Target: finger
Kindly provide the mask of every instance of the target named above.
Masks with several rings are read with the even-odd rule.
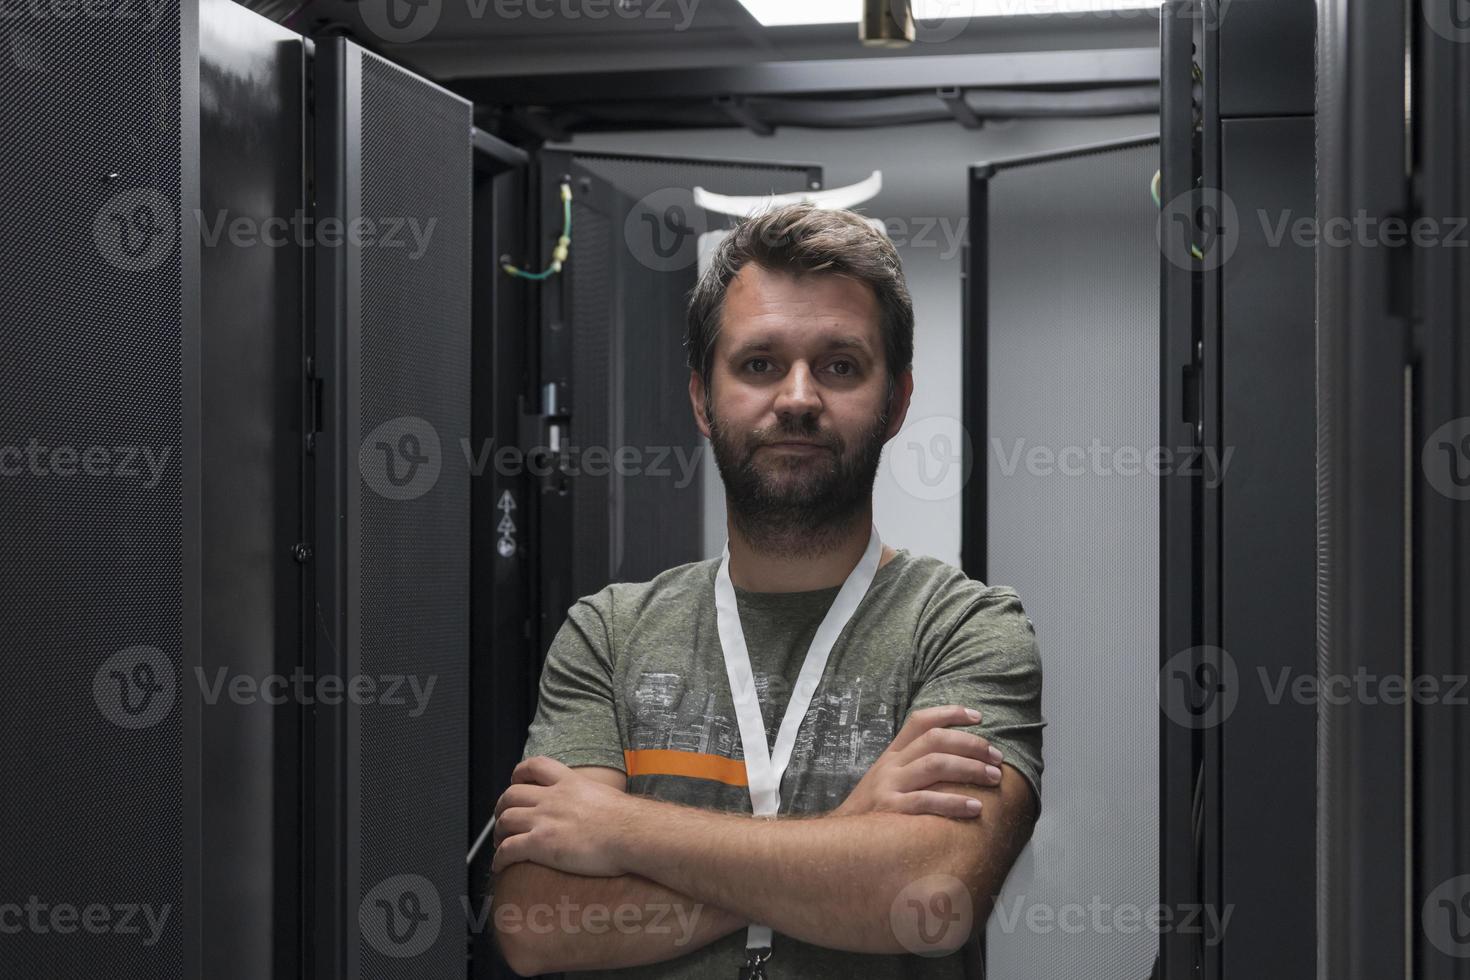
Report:
[[[903,794],[908,812],[919,814],[928,814],[960,818],[972,818],[978,816],[981,812],[983,804],[973,797],[962,794],[927,790]]]
[[[542,785],[551,785],[567,774],[573,772],[570,768],[556,760],[546,756],[534,756],[524,760],[515,767],[512,774],[512,783],[536,783]]]
[[[941,782],[968,784],[984,787],[1000,785],[1002,775],[1001,770],[994,765],[969,757],[945,753],[930,753],[903,765],[900,770],[896,787],[901,792],[910,792],[926,788]]]
[[[506,808],[521,806],[534,806],[541,793],[537,792],[545,788],[535,783],[515,783],[506,789],[498,799],[495,809],[495,815],[500,815]]]
[[[934,728],[927,731],[897,754],[899,760],[906,764],[927,753],[944,753],[960,755],[997,764],[988,740],[981,736],[954,728]]]
[[[969,709],[962,705],[944,705],[920,709],[910,714],[898,734],[890,745],[889,750],[897,752],[902,750],[927,731],[944,726],[977,724],[979,720],[970,716]]]
[[[497,848],[506,838],[522,833],[528,832],[533,827],[532,813],[531,809],[526,807],[511,807],[498,816],[492,835],[493,844]]]
[[[531,859],[531,847],[530,834],[523,833],[507,837],[495,850],[491,866],[491,872],[497,873],[516,863]]]

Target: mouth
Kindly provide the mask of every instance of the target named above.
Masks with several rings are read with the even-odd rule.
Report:
[[[820,444],[812,442],[792,441],[784,441],[765,444],[762,448],[780,449],[790,451],[825,451],[826,447]]]

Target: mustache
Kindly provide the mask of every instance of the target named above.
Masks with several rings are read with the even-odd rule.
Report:
[[[836,449],[842,441],[829,434],[825,434],[821,432],[779,430],[768,435],[760,433],[755,433],[751,443],[756,447],[781,443],[791,441],[809,443],[831,449]]]

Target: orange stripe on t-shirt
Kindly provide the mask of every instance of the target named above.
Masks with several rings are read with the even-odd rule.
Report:
[[[736,786],[747,786],[745,760],[733,760],[719,755],[676,750],[643,749],[624,751],[627,777],[650,775],[675,775],[709,779]]]

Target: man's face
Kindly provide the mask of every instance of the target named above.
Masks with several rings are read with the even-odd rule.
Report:
[[[744,533],[768,547],[794,554],[820,550],[824,539],[849,528],[851,521],[869,505],[882,447],[901,427],[913,381],[906,371],[889,406],[878,302],[869,286],[841,276],[817,273],[798,277],[752,264],[744,266],[728,287],[713,356],[709,389],[692,373],[690,390],[701,432],[711,439],[732,517]],[[781,445],[791,439],[807,445]]]

